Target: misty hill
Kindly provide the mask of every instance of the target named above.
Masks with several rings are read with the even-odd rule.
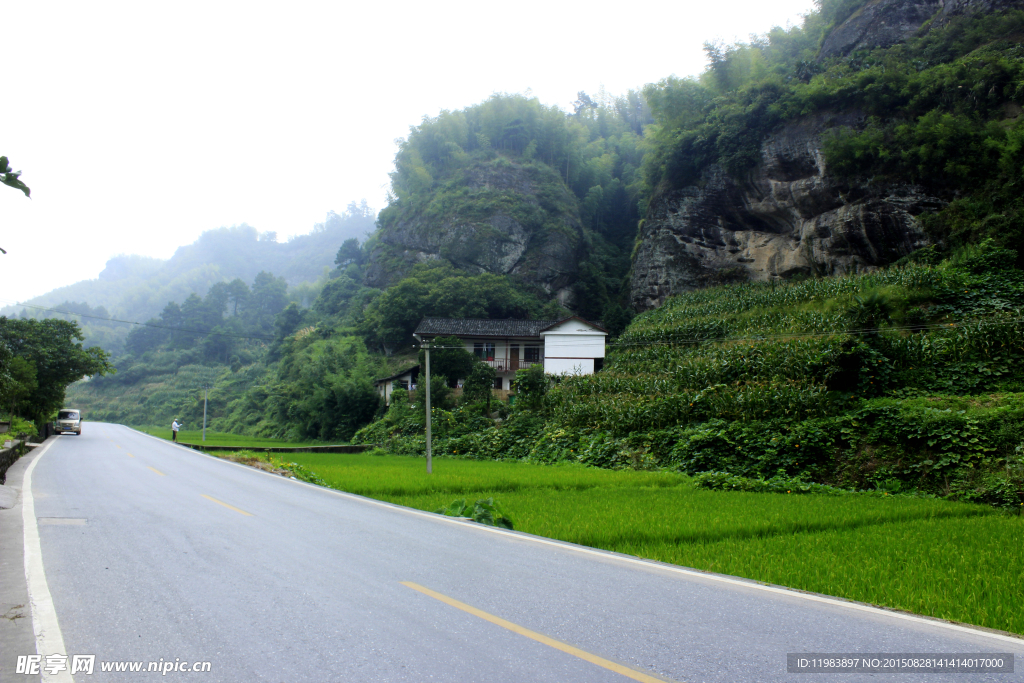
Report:
[[[285,242],[278,242],[274,233],[260,233],[248,224],[205,231],[193,244],[179,247],[170,259],[164,260],[133,255],[121,255],[111,258],[97,279],[83,281],[53,290],[23,303],[31,305],[80,312],[102,308],[104,314],[125,320],[144,321],[157,316],[169,301],[185,301],[193,293],[204,296],[213,284],[239,278],[250,284],[262,270],[284,278],[290,288],[314,282],[334,266],[334,259],[342,243],[351,237],[363,241],[374,228],[375,215],[364,200],[360,206],[352,202],[343,214],[332,212],[308,234],[297,236]],[[102,324],[81,318],[88,337],[115,351],[126,332],[100,335],[90,334],[90,327]],[[9,306],[0,312],[7,315],[51,316],[51,312],[26,309],[22,306]],[[120,331],[123,324],[111,328]]]

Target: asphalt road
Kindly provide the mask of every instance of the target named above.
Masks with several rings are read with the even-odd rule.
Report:
[[[717,681],[838,680],[835,674],[787,674],[787,653],[1015,653],[1015,674],[842,674],[838,681],[1024,681],[1024,641],[1004,638],[741,582],[690,572],[416,512],[295,482],[189,451],[115,425],[86,423],[83,436],[59,436],[33,463],[31,489],[45,575],[67,654],[96,654],[95,672],[75,680],[318,681],[568,681],[593,682],[634,680]],[[206,673],[102,673],[103,661],[211,662]]]

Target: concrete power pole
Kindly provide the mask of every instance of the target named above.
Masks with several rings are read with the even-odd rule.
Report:
[[[426,416],[426,449],[427,471],[428,474],[432,473],[431,434],[431,425],[432,421],[431,410],[430,364],[430,346],[425,347],[425,364],[426,368],[425,375],[425,394],[426,398],[425,402]]]
[[[204,413],[203,422],[202,441],[205,442],[205,437],[207,417],[207,409],[208,393],[209,387],[208,385],[204,387]]]

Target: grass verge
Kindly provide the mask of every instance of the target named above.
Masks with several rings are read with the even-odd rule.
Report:
[[[290,442],[285,440],[217,432],[207,430],[205,442],[201,430],[180,430],[177,439],[182,442],[215,446],[234,446],[240,449],[266,447],[296,447],[319,446],[328,445],[324,443],[308,441],[304,442]],[[135,427],[140,431],[162,439],[171,440],[171,428],[145,427]]]

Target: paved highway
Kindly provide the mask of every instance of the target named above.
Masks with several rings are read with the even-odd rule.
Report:
[[[1024,641],[693,572],[420,513],[300,483],[201,455],[116,425],[86,423],[83,435],[53,438],[29,466],[31,497],[22,491],[28,529],[25,535],[37,637],[48,646],[60,635],[67,654],[95,654],[94,674],[77,673],[74,680],[303,681],[687,681],[837,681],[835,674],[787,674],[787,653],[1015,653],[1016,674],[844,674],[838,680],[1024,681]],[[117,673],[100,671],[100,662],[209,662],[209,672]],[[56,624],[46,621],[44,588],[51,597]],[[39,559],[32,553],[33,531],[38,530]],[[44,570],[45,585],[32,576]],[[54,680],[72,680],[59,671]]]

